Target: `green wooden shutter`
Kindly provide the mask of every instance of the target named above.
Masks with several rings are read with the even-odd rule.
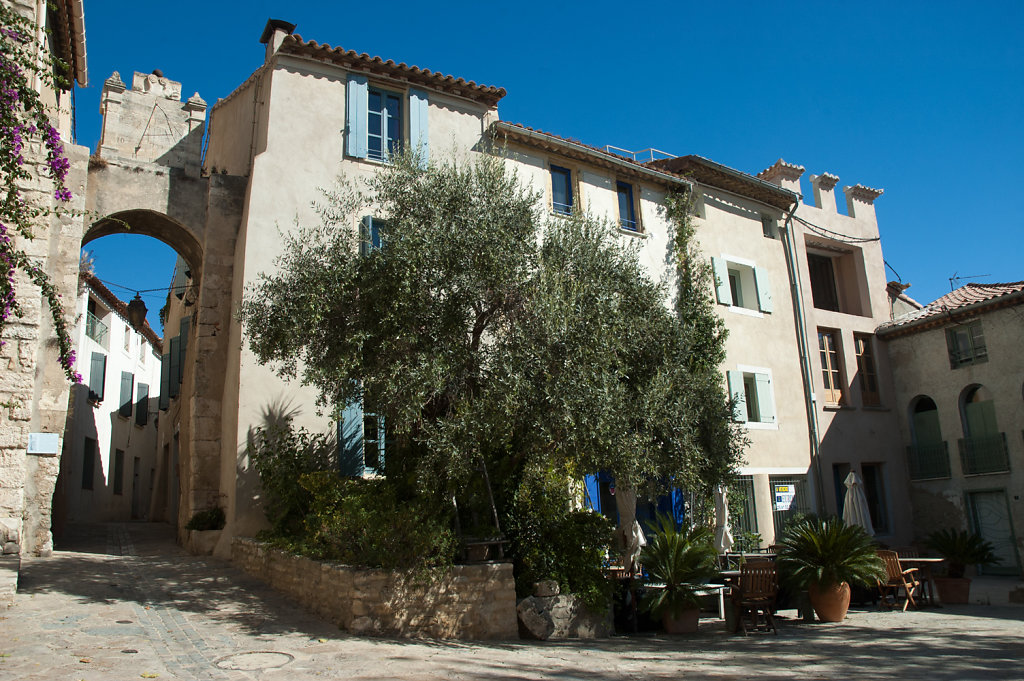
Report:
[[[137,398],[135,410],[136,418],[136,424],[140,426],[145,426],[148,424],[149,412],[149,388],[148,384],[140,383],[138,385]]]
[[[940,446],[943,442],[942,437],[938,410],[928,410],[913,413],[914,443],[918,448],[928,448]]]
[[[770,377],[766,374],[755,374],[755,385],[759,419],[761,422],[772,423],[776,422],[776,414],[772,394]]]
[[[363,432],[363,410],[361,401],[357,400],[345,407],[341,419],[338,423],[338,448],[339,468],[341,475],[356,476],[362,476],[364,471]]]
[[[757,291],[759,308],[761,312],[771,313],[773,310],[773,304],[771,290],[768,276],[764,269],[760,267],[755,267],[754,272],[755,282]]]
[[[91,358],[89,384],[90,398],[99,401],[104,400],[105,378],[106,354],[93,352]]]
[[[743,373],[738,371],[728,371],[727,376],[728,388],[731,398],[735,400],[734,419],[739,422],[745,422],[748,420],[745,399],[745,392],[743,378]]]
[[[170,390],[170,353],[161,354],[161,370],[159,396],[159,409],[165,411],[169,408]]]
[[[132,413],[132,407],[134,388],[134,375],[130,372],[121,371],[119,414],[125,417],[130,417]]]
[[[180,338],[176,336],[170,340],[169,382],[168,391],[169,398],[174,398],[178,396],[179,392],[180,382],[179,378],[180,374]]]
[[[409,97],[410,135],[410,146],[414,153],[418,154],[420,168],[426,168],[429,157],[428,114],[428,96],[426,92],[410,88]]]
[[[183,382],[185,370],[185,363],[187,352],[192,316],[181,318],[179,325],[179,334],[180,342],[177,381],[179,385]]]
[[[715,284],[717,299],[720,304],[733,306],[733,301],[729,284],[728,269],[727,262],[720,258],[712,257],[712,263],[713,273],[716,280]]]
[[[368,149],[367,144],[368,81],[366,76],[354,74],[350,74],[347,83],[347,118],[346,122],[347,136],[347,152],[349,156],[357,158],[366,158]]]
[[[995,416],[994,403],[990,400],[967,403],[964,408],[967,431],[967,436],[971,438],[982,438],[996,436],[999,432]]]

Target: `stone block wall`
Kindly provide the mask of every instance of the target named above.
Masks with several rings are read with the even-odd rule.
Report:
[[[421,581],[403,574],[383,570],[356,568],[335,563],[317,561],[280,551],[248,538],[235,537],[232,542],[232,559],[235,565],[350,633],[361,635],[455,639],[518,639],[515,587],[511,563],[454,566],[434,581]]]

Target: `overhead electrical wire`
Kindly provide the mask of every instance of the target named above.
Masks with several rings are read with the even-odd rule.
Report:
[[[880,237],[859,237],[843,234],[820,226],[794,215],[793,219],[801,223],[820,236],[822,236],[847,243],[864,243],[880,241]]]

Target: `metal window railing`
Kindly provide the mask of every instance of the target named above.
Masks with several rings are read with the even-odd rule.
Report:
[[[907,447],[907,453],[910,477],[911,480],[921,480],[951,478],[951,473],[947,442],[943,441],[939,444],[923,446],[913,445]]]
[[[92,313],[87,311],[86,314],[86,335],[101,345],[105,345],[106,340],[109,329],[107,325]]]
[[[959,447],[963,474],[968,475],[1008,472],[1010,470],[1007,443],[1004,432],[988,436],[963,438],[959,440]]]

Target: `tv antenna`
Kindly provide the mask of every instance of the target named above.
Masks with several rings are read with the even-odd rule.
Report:
[[[957,271],[954,274],[949,280],[951,291],[955,290],[959,286],[962,281],[984,278],[992,276],[989,274],[959,276]]]

